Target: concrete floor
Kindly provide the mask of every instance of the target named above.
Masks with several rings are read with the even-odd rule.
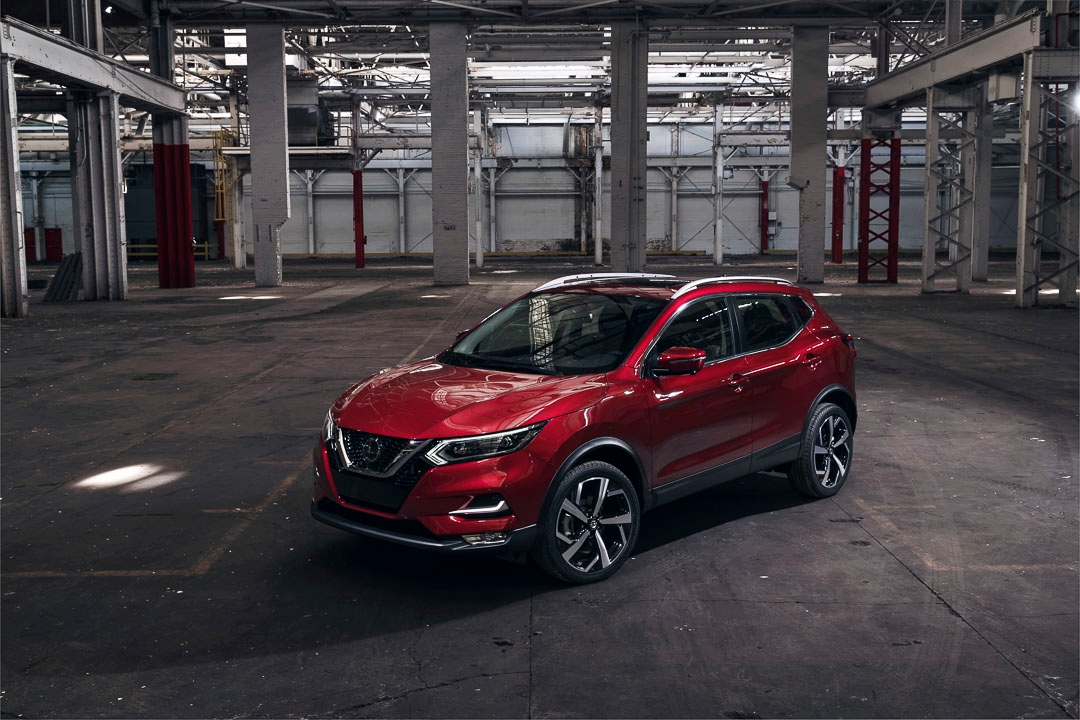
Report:
[[[808,503],[774,475],[749,477],[647,514],[635,556],[614,579],[584,588],[560,586],[532,568],[494,559],[433,556],[350,536],[310,519],[310,450],[328,405],[350,382],[382,367],[437,352],[462,329],[543,279],[589,269],[564,258],[529,262],[493,258],[468,287],[432,287],[430,266],[420,261],[380,261],[359,273],[341,262],[289,262],[281,289],[253,289],[249,272],[199,265],[197,289],[158,291],[154,267],[134,267],[130,302],[44,305],[37,290],[30,319],[2,321],[2,516],[0,706],[4,717],[1056,717],[1077,717],[1080,626],[1078,455],[1080,376],[1077,309],[1013,309],[1011,262],[994,263],[992,280],[969,296],[917,294],[917,265],[904,262],[900,286],[856,286],[853,265],[829,269],[822,302],[859,341],[858,382],[860,415],[853,475],[837,498]],[[706,259],[658,260],[654,268],[693,277],[715,274]],[[790,258],[736,264],[735,272],[795,276]]]

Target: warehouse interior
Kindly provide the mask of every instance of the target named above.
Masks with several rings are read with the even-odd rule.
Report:
[[[1080,717],[1080,322],[1080,1],[1057,0],[5,0],[0,11],[0,242],[2,441],[0,577],[0,700],[5,716],[200,717]],[[352,383],[382,368],[435,354],[497,308],[551,278],[578,273],[650,271],[690,278],[769,274],[808,286],[858,344],[859,433],[853,478],[840,496],[810,504],[777,476],[758,473],[648,514],[636,555],[617,578],[586,588],[563,587],[526,566],[498,559],[433,557],[316,527],[309,517],[311,449],[328,405]]]

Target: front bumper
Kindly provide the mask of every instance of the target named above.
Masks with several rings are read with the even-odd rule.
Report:
[[[344,508],[328,499],[312,502],[311,513],[314,518],[336,528],[364,536],[424,550],[440,552],[460,552],[501,554],[527,551],[534,546],[538,529],[533,525],[506,532],[504,540],[479,544],[470,544],[461,537],[437,537],[374,526],[364,514]]]

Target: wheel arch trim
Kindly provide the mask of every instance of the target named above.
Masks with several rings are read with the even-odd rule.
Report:
[[[837,383],[828,386],[819,393],[811,404],[806,414],[804,422],[804,433],[815,411],[825,399],[827,397],[836,393],[842,394],[847,400],[850,405],[851,411],[850,413],[847,408],[843,408],[848,415],[852,425],[852,432],[854,432],[857,422],[857,406],[851,390],[842,384]]]
[[[638,454],[628,442],[615,437],[606,436],[592,439],[580,445],[560,464],[547,489],[538,522],[542,523],[549,509],[554,490],[566,475],[588,455],[598,450],[613,449],[628,457],[635,467],[637,477],[628,476],[639,496],[639,503],[643,511],[650,507],[647,490],[648,481],[643,462]]]

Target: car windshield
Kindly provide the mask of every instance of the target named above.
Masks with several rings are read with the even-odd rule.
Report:
[[[553,375],[573,375],[609,372],[621,363],[666,304],[665,300],[627,295],[607,295],[590,292],[537,293],[522,298],[492,315],[438,358],[446,364],[489,369]]]

